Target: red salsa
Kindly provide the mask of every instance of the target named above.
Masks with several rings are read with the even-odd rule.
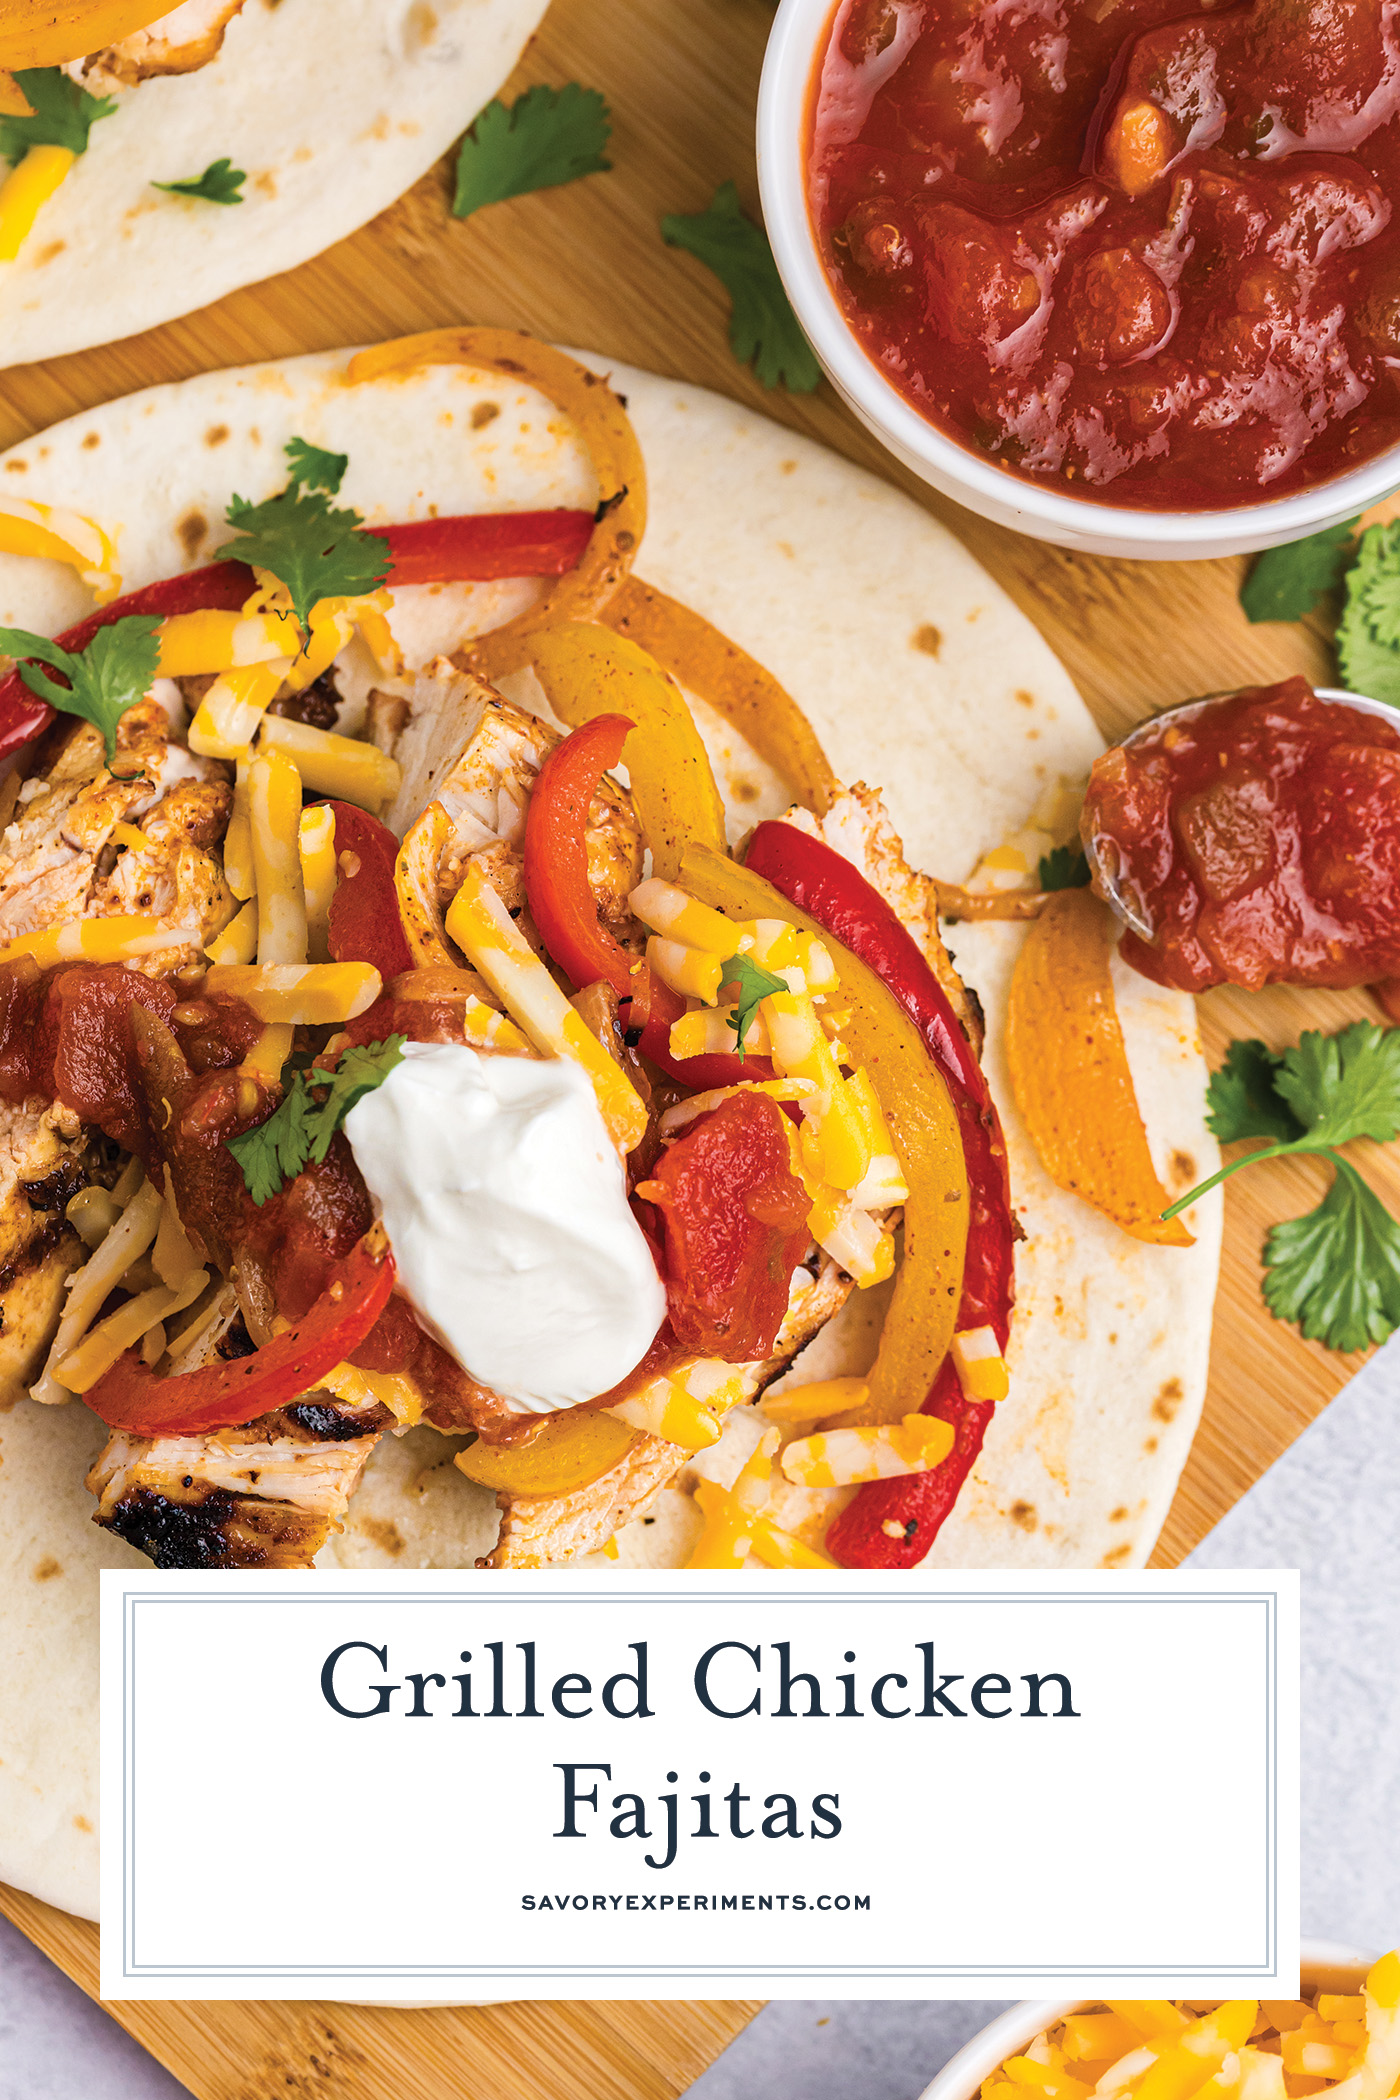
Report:
[[[1226,981],[1253,989],[1270,982],[1348,988],[1400,974],[1400,733],[1384,719],[1316,696],[1301,677],[1274,686],[1250,689],[1163,721],[1095,762],[1082,819],[1083,838],[1098,880],[1122,899],[1129,916],[1148,932],[1126,931],[1120,953],[1155,982],[1195,992]]]
[[[1235,8],[1171,0],[839,0],[813,88],[808,171],[813,224],[850,327],[887,378],[937,427],[1009,470],[1079,496],[1144,507],[1191,509],[1242,504],[1312,486],[1400,442],[1400,134],[1400,21],[1391,0],[1257,0]]]

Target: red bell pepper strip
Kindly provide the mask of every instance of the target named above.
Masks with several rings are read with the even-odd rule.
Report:
[[[258,1349],[252,1356],[216,1363],[186,1374],[160,1378],[130,1350],[84,1395],[85,1401],[111,1428],[137,1435],[198,1434],[255,1420],[305,1393],[364,1342],[391,1296],[396,1266],[381,1229],[373,1229],[335,1269],[326,1288],[299,1322]]]
[[[531,915],[550,956],[578,988],[605,980],[618,996],[624,1028],[646,1057],[671,1076],[698,1092],[773,1077],[767,1060],[720,1053],[676,1060],[669,1051],[670,1026],[685,1012],[685,1001],[628,953],[599,921],[589,882],[585,831],[589,807],[603,774],[619,760],[625,738],[634,725],[626,716],[599,714],[567,736],[546,758],[531,792],[524,845],[524,879]],[[637,1028],[628,1027],[634,1004],[644,1015]]]
[[[392,559],[388,582],[395,585],[448,581],[481,581],[521,575],[561,575],[576,566],[595,526],[592,512],[555,509],[544,512],[481,514],[423,520],[384,528],[375,535],[388,542]],[[120,619],[138,615],[166,617],[206,609],[237,610],[255,589],[254,572],[245,563],[227,559],[128,593],[56,637],[60,645],[74,654],[84,649],[99,629]],[[0,757],[5,757],[48,727],[54,711],[29,689],[16,669],[0,682]]]
[[[413,967],[413,959],[402,924],[394,875],[399,842],[387,827],[361,809],[341,801],[331,801],[335,817],[336,886],[329,909],[327,935],[330,954],[336,962],[357,961],[374,965],[385,984]],[[353,871],[346,863],[346,855],[353,856]]]
[[[917,1026],[946,1083],[958,1118],[968,1172],[970,1213],[958,1330],[991,1325],[1004,1352],[1014,1297],[1013,1228],[1004,1140],[984,1074],[928,961],[892,910],[854,866],[819,839],[778,820],[757,827],[745,863],[877,972]],[[946,1359],[920,1410],[952,1423],[956,1439],[950,1455],[928,1473],[863,1486],[827,1533],[827,1550],[846,1567],[908,1568],[925,1557],[979,1453],[994,1405],[966,1398],[951,1359]],[[902,1535],[890,1537],[884,1524],[899,1525]]]

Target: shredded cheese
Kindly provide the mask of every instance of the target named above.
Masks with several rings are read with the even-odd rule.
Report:
[[[764,1513],[760,1512],[753,1517],[750,1551],[766,1565],[773,1568],[835,1569],[839,1565],[819,1549],[807,1545],[793,1534],[781,1528]],[[724,1492],[715,1483],[700,1481],[695,1488],[695,1500],[707,1519],[720,1514],[725,1499]]]
[[[705,1449],[721,1440],[723,1416],[745,1396],[743,1372],[713,1359],[698,1359],[686,1366],[656,1377],[638,1393],[604,1411],[619,1420],[689,1451]]]
[[[242,905],[234,917],[206,947],[205,954],[215,965],[247,965],[253,962],[257,953],[258,931],[258,904],[254,899]]]
[[[994,1332],[990,1325],[955,1333],[951,1347],[952,1360],[965,1396],[975,1402],[1000,1402],[1006,1398],[1009,1390],[1009,1375],[1007,1366]]]
[[[793,1484],[811,1488],[846,1486],[929,1471],[947,1456],[955,1439],[951,1425],[935,1417],[913,1413],[897,1423],[835,1429],[796,1440],[783,1449],[781,1463],[784,1474]]]
[[[717,911],[703,905],[676,886],[659,878],[648,878],[631,892],[628,902],[632,913],[653,933],[666,937],[670,943],[682,944],[725,960],[742,951],[745,940],[740,928]]]
[[[299,821],[299,852],[308,928],[308,952],[314,961],[328,961],[328,916],[336,885],[335,813],[331,804],[321,804],[302,810]]]
[[[95,593],[97,605],[105,605],[119,596],[122,578],[116,565],[115,538],[94,520],[67,510],[8,496],[0,498],[0,552],[54,560],[73,568],[82,582]]]
[[[56,1368],[72,1354],[105,1300],[131,1266],[153,1244],[161,1221],[162,1203],[160,1191],[144,1180],[89,1260],[71,1277],[65,1309],[43,1370],[31,1390],[31,1397],[43,1404],[57,1404],[70,1399],[72,1388],[58,1381]]]
[[[319,964],[259,964],[249,966],[218,964],[207,972],[205,994],[243,1000],[260,1020],[280,1027],[342,1025],[366,1011],[380,995],[383,981],[374,966],[358,962]]]
[[[568,1057],[583,1067],[593,1084],[605,1123],[620,1151],[631,1152],[645,1133],[648,1112],[623,1070],[594,1037],[511,918],[503,902],[475,863],[469,863],[464,879],[447,913],[446,930],[537,1048],[547,1056]]]
[[[173,678],[221,673],[285,660],[295,655],[298,641],[294,619],[279,613],[210,609],[168,616],[158,629],[159,675]]]
[[[205,695],[188,730],[189,747],[198,754],[232,762],[246,759],[271,702],[276,698],[291,662],[285,658],[224,671]]]
[[[248,806],[255,885],[259,903],[258,959],[260,964],[283,965],[307,963],[307,921],[299,848],[301,782],[296,767],[278,752],[261,753],[249,767]],[[262,1018],[282,1020],[288,1016],[267,1014]]]
[[[263,717],[259,748],[280,753],[294,762],[304,784],[312,792],[351,802],[374,813],[397,794],[402,775],[398,763],[371,743],[277,716]]]
[[[20,956],[30,956],[43,969],[64,961],[121,962],[193,942],[195,936],[179,928],[162,928],[160,920],[149,916],[115,915],[105,918],[77,920],[13,939],[0,950],[0,962],[9,962]]]
[[[712,953],[654,935],[647,940],[646,957],[649,968],[669,988],[680,995],[697,998],[712,1006],[717,999],[723,974],[722,958]]]
[[[766,1430],[729,1491],[711,1499],[703,1530],[686,1564],[689,1569],[743,1569],[753,1543],[755,1524],[769,1498],[772,1461],[780,1439],[777,1428]]]
[[[60,1384],[80,1395],[90,1390],[124,1353],[167,1319],[190,1307],[209,1283],[206,1269],[196,1270],[179,1288],[158,1286],[139,1293],[90,1330],[82,1342],[56,1365],[54,1374]]]

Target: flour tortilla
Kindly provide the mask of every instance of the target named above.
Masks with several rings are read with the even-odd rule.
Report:
[[[214,60],[194,74],[152,78],[120,93],[117,112],[93,126],[88,150],[43,209],[17,260],[0,266],[0,367],[57,356],[141,332],[301,263],[357,230],[411,187],[451,145],[505,80],[545,12],[547,0],[247,0]],[[192,178],[223,156],[248,173],[242,203],[226,208],[157,191],[151,183]]]
[[[590,358],[625,394],[648,467],[651,514],[637,573],[696,608],[769,667],[807,710],[841,778],[881,787],[913,862],[955,880],[1022,823],[1048,786],[1084,775],[1101,742],[1069,679],[1034,630],[949,533],[903,496],[825,451],[710,393]],[[1145,1561],[1165,1515],[1201,1409],[1219,1244],[1218,1195],[1190,1214],[1197,1244],[1187,1251],[1142,1246],[1047,1181],[1018,1121],[1000,1049],[1002,1014],[1021,927],[963,924],[948,930],[958,962],[989,1014],[987,1069],[1007,1130],[1015,1202],[1030,1237],[1018,1250],[1011,1398],[998,1409],[983,1456],[932,1552],[931,1565],[1133,1567]],[[343,352],[203,377],[136,395],[75,418],[0,456],[0,484],[121,526],[123,584],[130,589],[208,558],[233,490],[258,501],[284,483],[283,445],[293,434],[351,457],[343,493],[372,523],[480,509],[592,504],[598,495],[585,458],[562,420],[529,389],[453,366],[350,389]],[[81,1475],[104,1432],[80,1404],[44,1410],[24,1400],[0,1421],[0,1680],[14,1693],[0,1709],[0,1876],[86,1916],[96,1912],[96,1568],[142,1564],[126,1545],[94,1527]],[[423,1429],[381,1442],[326,1560],[342,1566],[469,1566],[495,1537],[492,1501],[450,1466],[457,1441]],[[1205,1072],[1191,1003],[1120,968],[1116,990],[1158,1172],[1174,1192],[1213,1169],[1217,1155],[1202,1120]],[[451,640],[466,615],[496,618],[532,586],[429,586],[400,594],[394,620],[424,657]],[[88,609],[87,594],[61,566],[0,556],[0,621],[53,633]],[[789,798],[738,736],[701,711],[735,835]],[[803,1381],[868,1363],[878,1340],[879,1292],[856,1295],[789,1376]],[[697,1519],[691,1498],[670,1490],[619,1538],[624,1563],[674,1566],[685,1556]],[[734,1472],[757,1427],[742,1409],[712,1465]],[[474,431],[471,411],[487,402],[500,412]],[[132,511],[132,489],[157,491],[145,512]]]

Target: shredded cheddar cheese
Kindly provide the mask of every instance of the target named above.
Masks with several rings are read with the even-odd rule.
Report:
[[[341,1025],[366,1011],[379,996],[383,985],[378,970],[365,962],[315,964],[268,964],[261,962],[252,966],[218,964],[209,971],[204,984],[207,994],[243,1000],[261,1020],[278,1027]]]
[[[7,496],[0,498],[0,553],[56,560],[74,569],[81,581],[94,592],[98,605],[105,605],[119,596],[122,579],[116,564],[115,539],[96,520],[52,506]]]
[[[837,1429],[793,1441],[783,1450],[781,1462],[784,1474],[793,1484],[811,1488],[846,1486],[930,1471],[948,1455],[955,1437],[951,1425],[935,1417],[914,1413],[895,1423]]]
[[[104,918],[77,920],[13,939],[0,948],[0,963],[28,955],[43,969],[64,961],[123,962],[192,942],[196,937],[177,928],[162,928],[160,921],[150,916],[115,915]]]

